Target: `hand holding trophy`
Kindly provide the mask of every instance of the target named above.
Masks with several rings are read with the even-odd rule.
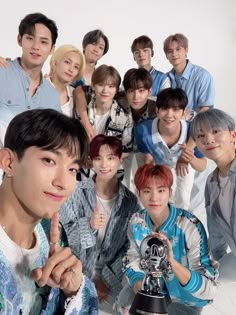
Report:
[[[165,289],[165,285],[164,276],[168,274],[171,270],[170,264],[167,260],[168,252],[168,247],[167,242],[156,235],[149,235],[143,239],[140,248],[140,257],[141,255],[140,268],[145,271],[145,276],[141,288],[136,295],[131,307],[129,311],[131,315],[141,314],[146,315],[163,314],[167,314],[167,307],[171,299]]]

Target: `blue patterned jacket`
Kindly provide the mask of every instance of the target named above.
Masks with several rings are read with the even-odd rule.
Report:
[[[75,255],[80,258],[83,266],[83,272],[90,278],[95,265],[97,255],[96,248],[96,243],[97,231],[92,230],[90,223],[90,219],[97,202],[95,186],[93,179],[89,179],[78,183],[76,188],[73,194],[66,202],[60,211],[60,222],[65,233],[69,245]],[[110,217],[101,247],[100,257],[105,263],[102,273],[102,278],[105,284],[111,289],[119,292],[122,288],[121,283],[123,275],[122,268],[122,260],[127,250],[128,246],[127,227],[132,214],[138,211],[140,207],[136,196],[121,183],[119,183],[119,187],[118,196]]]

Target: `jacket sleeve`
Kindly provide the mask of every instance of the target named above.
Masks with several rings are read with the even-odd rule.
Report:
[[[210,184],[210,178],[212,177],[208,177],[205,190],[205,204],[207,216],[207,224],[209,235],[209,242],[210,250],[214,258],[218,260],[219,259],[225,255],[228,246],[226,241],[222,233],[221,234],[221,229],[219,229],[218,225],[215,221],[214,216],[213,218],[212,213],[215,209],[211,209],[210,204],[211,204],[210,195],[210,189],[211,191]]]
[[[194,297],[205,300],[211,300],[215,297],[217,287],[216,282],[219,274],[218,271],[219,264],[215,261],[209,256],[207,238],[205,230],[201,222],[196,218],[195,218],[190,231],[186,232],[186,240],[188,249],[188,253],[187,257],[188,259],[189,269],[191,273],[191,277],[188,283],[183,288],[190,292]]]
[[[139,221],[138,214],[135,213],[132,217],[129,223],[128,230],[129,248],[127,252],[127,254],[124,259],[124,269],[128,282],[131,287],[134,287],[135,283],[139,281],[144,279],[145,274],[144,273],[140,268],[139,263],[140,263],[140,259],[139,248],[135,240],[134,229],[134,223],[135,225],[138,219]]]

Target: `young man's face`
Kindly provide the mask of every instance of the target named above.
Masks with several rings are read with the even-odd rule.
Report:
[[[180,45],[177,41],[172,41],[169,46],[166,56],[168,60],[173,66],[174,67],[181,66],[181,65],[185,66],[186,62],[187,55],[188,51],[188,48],[185,48],[181,46]]]
[[[159,126],[161,126],[166,129],[174,129],[178,127],[181,119],[183,119],[185,112],[184,110],[179,108],[179,107],[173,107],[169,108],[164,108],[156,109],[156,113],[159,119]]]
[[[32,221],[36,222],[42,218],[51,218],[54,213],[58,211],[67,198],[70,196],[74,189],[76,184],[76,175],[79,168],[77,158],[68,156],[66,149],[60,149],[49,151],[42,150],[37,147],[30,147],[25,152],[20,162],[14,153],[13,170],[11,175],[12,179],[12,192],[19,207],[22,207],[26,214],[35,220]]]
[[[113,84],[112,80],[108,78],[106,82],[102,83],[99,83],[92,86],[96,97],[96,102],[98,102],[102,104],[111,104],[117,91],[117,87]]]
[[[144,207],[148,212],[152,218],[159,218],[163,216],[164,215],[168,214],[169,210],[168,203],[171,196],[171,190],[162,183],[164,182],[157,177],[151,180],[149,185],[139,191],[139,197]]]
[[[91,63],[97,63],[98,60],[103,56],[105,47],[105,43],[104,39],[100,37],[97,41],[98,42],[91,43],[93,44],[88,44],[84,49],[84,53],[86,61],[86,62]]]
[[[151,59],[153,55],[153,52],[151,48],[146,48],[139,46],[138,45],[133,53],[134,60],[135,60],[137,64],[140,68],[144,68],[148,70],[149,71],[151,67]]]
[[[81,58],[78,53],[74,52],[70,51],[72,52],[67,52],[59,62],[55,61],[55,75],[59,81],[63,83],[68,84],[74,81],[75,77],[79,74],[81,66],[82,61]]]
[[[24,34],[22,37],[18,36],[18,42],[22,49],[22,55],[21,59],[24,64],[29,68],[38,67],[42,67],[44,63],[48,57],[54,50],[54,46],[52,46],[52,38],[50,30],[43,24],[37,23],[35,25],[34,34],[30,35],[31,34]]]
[[[147,102],[148,98],[151,94],[151,89],[146,89],[143,87],[141,87],[137,89],[129,89],[126,91],[126,95],[129,105],[134,109],[132,110],[137,111],[143,108]]]
[[[208,129],[202,127],[202,128],[196,138],[195,141],[198,148],[203,154],[203,155],[212,160],[216,162],[216,164],[223,162],[224,162],[225,157],[229,156],[230,154],[231,153],[235,151],[235,147],[234,143],[235,139],[235,131],[223,130],[218,128]]]
[[[99,155],[92,161],[94,170],[97,174],[97,178],[102,180],[103,181],[107,181],[111,179],[116,176],[117,176],[117,172],[120,167],[121,163],[121,158],[120,158],[113,153],[111,148],[107,145],[102,145],[99,151]]]

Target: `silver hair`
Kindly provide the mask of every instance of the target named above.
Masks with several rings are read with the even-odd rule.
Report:
[[[235,129],[235,122],[233,118],[230,115],[223,111],[219,109],[211,109],[204,111],[197,114],[191,123],[190,132],[191,137],[195,140],[203,127],[209,130],[216,128],[221,130],[225,130],[234,131]]]

